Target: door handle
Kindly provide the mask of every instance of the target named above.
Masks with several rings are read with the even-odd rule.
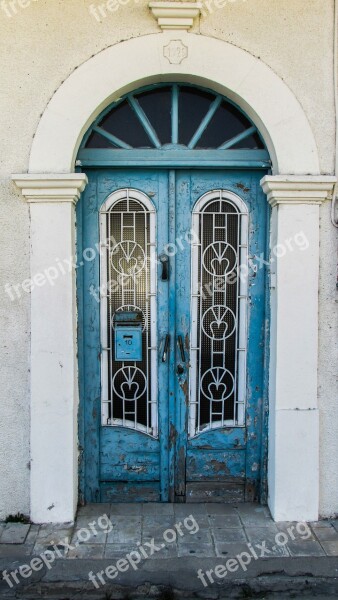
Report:
[[[180,334],[178,337],[178,344],[181,356],[181,360],[184,364],[186,360],[185,355],[184,345],[183,342],[182,337]]]
[[[161,254],[159,257],[160,262],[162,266],[162,270],[161,279],[163,281],[168,281],[169,279],[169,259],[168,255],[164,254]]]
[[[170,336],[171,335],[167,334],[165,340],[163,353],[162,358],[162,362],[164,363],[167,361],[167,357],[169,349],[170,343]]]

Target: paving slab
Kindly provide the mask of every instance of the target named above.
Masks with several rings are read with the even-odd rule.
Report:
[[[167,515],[174,515],[174,504],[170,503],[165,503],[161,504],[157,503],[147,503],[149,504],[144,503],[142,506],[142,515],[145,516],[159,516],[159,517]]]
[[[279,533],[275,524],[270,523],[268,526],[262,527],[246,527],[245,531],[249,541],[252,545],[260,557],[275,556],[290,556],[287,547],[286,549],[285,541],[286,535],[281,542],[279,537],[280,531]]]
[[[63,528],[59,526],[54,530],[53,526],[47,525],[49,526],[41,526],[36,536],[35,542],[32,550],[32,554],[39,555],[47,551],[55,551],[54,546],[58,549],[62,556],[66,555],[68,550],[67,545],[71,543],[73,527]],[[56,558],[59,558],[59,555],[56,551]]]
[[[114,527],[112,531],[108,533],[107,538],[107,544],[125,544],[132,543],[136,544],[142,537],[142,529],[141,522],[133,525],[122,527],[124,526],[120,526]]]
[[[107,535],[108,535],[106,531],[97,531],[93,532],[86,528],[82,528],[80,529],[75,529],[72,536],[71,541],[71,545],[82,545],[86,544],[90,545],[97,544],[105,544],[107,539]]]
[[[215,549],[211,543],[189,543],[183,542],[178,544],[178,556],[183,557],[190,556],[203,558],[216,556]]]
[[[169,558],[177,558],[179,554],[179,552],[177,544],[172,543],[174,544],[167,544],[162,547],[161,547],[160,551],[157,552],[153,554],[149,557],[149,560],[163,560]]]
[[[148,530],[150,532],[149,535],[153,535],[155,531],[162,533],[168,529],[173,528],[175,521],[173,516],[167,516],[165,515],[161,517],[151,516],[147,516],[143,517],[143,521],[142,525],[144,533],[147,535]]]
[[[141,504],[137,503],[127,503],[121,504],[122,503],[111,504],[108,510],[112,518],[114,515],[127,516],[132,515],[139,516],[142,512],[142,508]],[[96,510],[97,513],[97,507]],[[93,505],[96,506],[98,505]]]
[[[237,516],[238,514],[238,505],[233,505],[218,503],[219,504],[215,504],[209,503],[211,504],[204,504],[207,515],[216,515]]]
[[[271,516],[267,508],[251,504],[242,503],[244,504],[242,505],[239,504],[237,509],[241,520],[244,526],[249,526],[260,527],[269,526],[271,523]]]
[[[210,529],[210,523],[209,519],[207,515],[196,513],[198,514],[192,513],[190,513],[190,514],[184,517],[179,518],[175,518],[175,523],[179,523],[183,524],[182,530],[183,528],[183,530],[188,528],[191,527],[194,522],[197,523],[198,528],[201,529]],[[192,520],[193,517],[193,522]]]
[[[108,503],[101,503],[99,504],[87,504],[78,508],[77,516],[83,517],[96,518],[100,517],[102,515],[106,514],[109,516],[112,510],[112,505]],[[121,507],[129,506],[126,504],[119,504],[115,506],[120,507],[120,510],[125,510]]]
[[[310,527],[310,525],[306,523],[290,522],[280,522],[275,524],[278,530],[286,533],[291,540],[300,538],[303,539],[310,539],[314,540],[316,539],[314,534]]]
[[[316,541],[310,540],[300,540],[288,542],[287,547],[291,557],[297,556],[298,557],[323,556],[325,553],[320,543]]]
[[[174,514],[178,516],[187,516],[191,514],[196,515],[194,516],[201,515],[207,515],[207,505],[203,503],[188,503],[184,504],[179,503],[174,505]]]
[[[87,559],[103,559],[105,550],[105,544],[90,544],[80,545],[68,551],[68,559],[82,559],[80,558]]]
[[[332,520],[331,523],[334,528],[338,531],[338,519],[334,520]],[[319,522],[322,523],[322,521]]]
[[[319,541],[334,541],[338,542],[338,531],[332,526],[328,527],[317,527],[313,528],[313,531],[316,537]]]
[[[336,541],[322,541],[321,544],[322,548],[323,548],[327,556],[338,556],[338,542]]]
[[[213,536],[215,541],[223,543],[236,542],[246,542],[248,541],[244,530],[237,528],[228,529],[218,528],[213,528]]]
[[[126,543],[122,544],[106,544],[105,548],[104,549],[104,554],[105,558],[119,558],[124,557],[134,551],[137,550],[137,546],[131,543]]]
[[[200,530],[193,534],[185,531],[185,535],[181,536],[177,536],[177,541],[178,545],[187,544],[208,544],[212,545],[213,543],[212,532],[204,529],[200,529]]]
[[[215,542],[216,556],[224,558],[224,557],[228,558],[232,558],[244,553],[248,554],[248,548],[247,543],[239,542]]]
[[[335,522],[337,522],[338,524],[338,520],[336,521],[331,521],[326,519],[323,519],[317,522],[311,522],[310,525],[313,529],[316,529],[318,527],[320,528],[327,527],[329,528],[333,526]]]
[[[0,544],[0,559],[10,559],[13,557],[17,557],[19,561],[21,557],[32,556],[32,550],[31,546],[22,545],[6,544]]]
[[[27,536],[30,529],[30,525],[21,523],[7,523],[5,527],[4,527],[2,531],[0,540],[0,544],[23,544],[25,541]]]
[[[25,540],[25,546],[29,546],[33,549],[35,543],[40,530],[40,526],[38,525],[31,525],[27,536]]]
[[[221,528],[226,529],[241,528],[243,527],[242,523],[238,515],[223,515],[217,514],[215,515],[209,515],[209,523],[212,528]]]

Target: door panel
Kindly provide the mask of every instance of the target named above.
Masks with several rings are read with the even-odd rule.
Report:
[[[196,267],[200,269],[201,255],[195,260],[199,241],[192,231],[194,209],[202,196],[213,190],[226,190],[237,195],[244,202],[249,214],[248,249],[250,257],[265,252],[266,226],[266,202],[258,184],[263,172],[128,170],[88,170],[89,184],[77,208],[79,261],[85,264],[78,272],[79,334],[79,357],[81,409],[80,432],[84,456],[80,484],[83,500],[92,502],[119,501],[239,501],[258,498],[261,473],[261,434],[264,397],[263,382],[265,320],[265,271],[248,269],[248,299],[240,300],[238,316],[245,314],[249,322],[243,340],[236,337],[239,347],[248,339],[246,368],[241,370],[229,361],[229,347],[226,365],[240,375],[235,387],[246,400],[245,413],[242,402],[227,408],[220,421],[207,430],[204,422],[197,422],[194,411],[201,399],[196,372],[192,381],[192,358],[197,340],[191,283],[200,287],[202,277],[196,278]],[[143,362],[114,361],[114,313],[125,307],[138,308],[145,312],[143,335]],[[125,216],[119,216],[120,208],[107,218],[101,214],[101,237],[114,238],[114,242],[100,249],[90,261],[83,259],[83,250],[97,247],[100,233],[100,210],[110,195],[120,190],[124,199],[128,190],[137,190],[155,210],[156,231],[152,239],[149,232],[150,220],[141,215],[137,227],[131,204],[125,207]],[[110,281],[114,270],[135,271],[134,243],[152,249],[154,257],[144,268],[153,266],[153,286],[141,274],[136,295],[124,283],[110,289],[111,295],[101,286],[105,277]],[[140,368],[150,370],[153,382],[157,379],[156,389],[149,383],[149,400],[157,403],[156,413],[136,418],[134,410],[123,410],[122,405],[130,406],[142,381],[132,375]],[[223,381],[215,379],[206,382],[219,404]],[[212,344],[202,341],[206,370],[220,365],[210,362]],[[166,253],[169,260],[169,278],[162,278],[163,267],[157,257]],[[144,306],[153,302],[153,321],[157,320],[155,336],[150,337],[151,317]],[[204,304],[204,312],[216,305],[222,305],[219,294],[213,293],[211,302]],[[215,265],[221,269],[230,256],[225,254]],[[214,350],[216,355],[224,342],[222,332]],[[233,235],[232,242],[245,246],[238,233]],[[170,335],[167,355],[163,361],[165,339]],[[215,229],[213,225],[204,241],[210,243]],[[240,280],[237,295],[246,296]],[[216,329],[224,315],[216,313]],[[217,241],[223,241],[220,220]],[[123,394],[115,394],[117,386],[123,387]],[[152,429],[158,416],[158,427]]]
[[[84,464],[84,499],[91,502],[122,501],[151,501],[168,500],[168,421],[167,410],[168,388],[168,366],[158,360],[158,347],[168,330],[168,284],[156,280],[156,260],[149,260],[151,251],[158,253],[157,245],[162,247],[167,243],[168,213],[166,200],[168,196],[168,178],[166,172],[156,171],[139,172],[94,170],[89,173],[90,182],[78,211],[78,221],[82,227],[81,258],[85,248],[97,248],[101,221],[101,248],[90,262],[83,261],[83,293],[79,297],[79,314],[83,314],[83,343],[79,347],[82,370],[81,394],[83,398],[85,459]],[[140,308],[147,315],[143,321],[142,348],[143,362],[115,361],[115,335],[113,318],[124,306],[129,310]],[[128,188],[144,193],[155,210],[156,228],[153,241],[149,229],[151,224],[141,211],[138,218],[136,205],[115,206],[116,211],[106,215],[100,210],[110,195],[122,189],[121,202],[126,202]],[[151,403],[148,414],[135,415],[135,407],[145,412],[146,400],[140,396],[145,378],[140,372],[147,374],[147,368],[151,379],[162,381],[156,388],[146,381],[149,402],[157,402],[156,413],[151,416]],[[157,292],[153,322],[157,322],[156,337],[151,340],[150,331],[152,324],[148,306]],[[144,274],[153,265],[152,281],[145,281]],[[149,255],[140,264],[139,255],[147,254],[145,245]],[[132,276],[125,278],[124,270]],[[107,376],[103,375],[101,384],[101,369]],[[102,333],[100,340],[100,324]]]
[[[202,248],[198,263],[200,274],[198,287],[202,288],[204,271],[210,270],[203,259],[203,242],[207,253],[216,236],[216,245],[222,246],[219,257],[209,254],[209,262],[214,261],[217,278],[223,273],[228,263],[230,274],[235,264],[232,251],[223,248],[227,243],[237,247],[237,270],[240,264],[240,277],[235,277],[232,286],[237,286],[238,303],[236,319],[248,317],[248,330],[246,325],[240,329],[238,322],[232,337],[232,346],[228,344],[228,339],[217,340],[213,347],[207,343],[200,363],[205,363],[204,371],[200,373],[200,392],[191,375],[190,388],[190,415],[194,399],[199,405],[202,397],[204,404],[211,403],[207,396],[211,393],[216,400],[224,396],[222,417],[225,423],[212,423],[218,428],[207,431],[202,427],[196,432],[190,432],[186,448],[186,501],[239,501],[258,499],[261,465],[261,441],[265,339],[265,270],[244,269],[246,257],[242,255],[247,245],[250,259],[265,252],[267,206],[257,176],[253,174],[224,175],[217,172],[180,172],[177,177],[177,197],[181,207],[187,203],[181,199],[190,196],[190,214],[199,199],[211,190],[226,190],[236,194],[244,201],[249,217],[249,225],[246,221],[242,230],[238,227],[230,240],[226,238],[226,228],[219,229],[217,238],[217,220],[210,221],[207,232],[203,233],[201,229],[197,247],[200,242]],[[211,285],[211,302],[209,295],[201,307],[198,325],[200,329],[203,317],[210,308],[224,304],[235,310],[235,294],[232,290],[230,295],[214,291]],[[177,303],[177,323],[183,322],[188,331],[194,330],[188,323],[187,307],[194,303],[194,295],[199,291],[192,289],[192,297],[187,284],[178,291],[179,299]],[[230,371],[235,382],[236,396],[233,400],[225,389],[231,388],[232,378],[227,379],[220,374],[222,368]],[[203,376],[211,367],[215,372],[203,390]],[[188,279],[184,271],[186,263],[177,261],[177,270],[182,269],[182,277]],[[234,356],[234,342],[243,356]],[[193,339],[191,345],[191,361],[197,340]],[[234,223],[228,218],[227,229],[234,230]],[[216,413],[221,411],[220,402],[216,402]],[[205,343],[206,336],[201,335],[201,344]],[[196,266],[193,261],[192,269],[194,278]],[[242,401],[246,400],[245,416]],[[234,325],[228,320],[229,330]],[[237,406],[235,415],[232,406]],[[245,229],[249,230],[246,240]],[[247,342],[246,359],[244,351]],[[213,351],[216,357],[210,357]]]

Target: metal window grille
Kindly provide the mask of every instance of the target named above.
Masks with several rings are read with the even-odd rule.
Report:
[[[191,368],[189,433],[190,437],[211,429],[244,425],[246,386],[246,355],[247,283],[248,237],[248,212],[242,200],[234,194],[223,190],[216,190],[205,195],[199,200],[193,214],[193,229],[199,242],[192,245],[192,300]]]
[[[101,297],[101,329],[102,361],[101,366],[102,425],[130,427],[156,437],[158,430],[157,421],[156,326],[155,211],[149,199],[143,194],[135,190],[127,189],[114,193],[103,206],[100,213],[101,245],[102,249],[100,281]],[[115,343],[114,318],[115,312],[136,310],[142,312],[142,361],[115,361],[114,347]]]

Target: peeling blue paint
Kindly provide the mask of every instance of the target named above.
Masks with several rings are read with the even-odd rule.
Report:
[[[158,349],[160,357],[166,333],[171,335],[170,358],[166,364],[159,361],[159,440],[153,439],[143,433],[116,427],[102,427],[100,421],[100,318],[99,305],[89,289],[99,287],[99,254],[77,271],[79,328],[78,335],[79,347],[80,397],[79,433],[83,456],[80,462],[80,499],[87,502],[120,501],[180,501],[211,498],[250,500],[264,496],[266,476],[267,413],[266,406],[268,380],[267,367],[268,304],[266,300],[267,280],[266,267],[249,273],[249,299],[247,416],[245,427],[208,431],[189,441],[187,434],[189,377],[190,300],[190,245],[170,260],[170,282],[158,279]],[[86,171],[90,182],[77,206],[78,251],[80,256],[84,248],[95,247],[99,239],[99,209],[110,193],[121,188],[131,187],[150,194],[157,211],[157,249],[159,255],[166,244],[191,231],[191,209],[202,194],[212,189],[227,189],[241,196],[249,208],[250,222],[249,255],[259,255],[266,250],[268,205],[259,184],[262,170],[238,171],[169,171],[161,170],[94,169]],[[177,342],[178,335],[182,336],[186,358],[184,364]],[[183,373],[177,374],[177,365],[182,364]]]

